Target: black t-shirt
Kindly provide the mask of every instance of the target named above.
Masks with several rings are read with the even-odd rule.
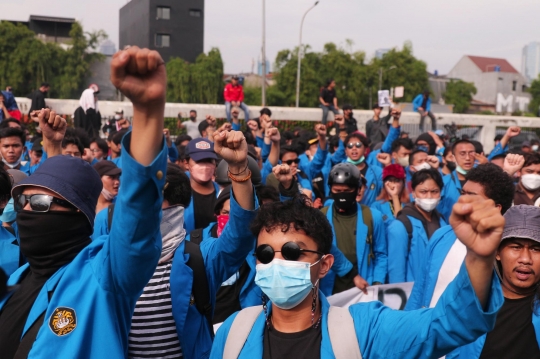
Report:
[[[427,104],[429,97],[423,97],[422,105],[421,106],[424,110],[425,112],[427,109]]]
[[[195,229],[201,228],[205,228],[211,223],[216,221],[214,213],[214,209],[216,198],[215,191],[207,195],[203,195],[193,191],[192,196],[194,207]]]
[[[320,353],[322,338],[321,324],[317,329],[311,327],[303,331],[295,333],[283,333],[278,331],[273,328],[269,329],[265,327],[263,350],[263,359],[282,359],[286,358],[301,359],[317,359],[322,357]]]
[[[534,295],[519,299],[510,299],[506,298],[502,307],[497,316],[496,321],[495,328],[488,334],[481,354],[480,359],[507,358],[514,358],[525,359],[540,358],[540,351],[532,322],[532,313]]]
[[[241,290],[244,285],[245,284],[250,273],[250,267],[245,261],[236,274],[235,272],[236,282],[230,285],[222,285],[216,295],[216,304],[213,319],[213,323],[215,324],[223,322],[231,315],[236,312],[241,310],[240,299],[239,299]]]
[[[330,90],[327,88],[323,88],[321,91],[320,96],[325,102],[331,105],[333,105],[333,101],[336,96],[336,93],[334,89]]]

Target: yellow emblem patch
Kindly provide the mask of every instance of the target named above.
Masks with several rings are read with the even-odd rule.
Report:
[[[52,332],[58,336],[63,336],[68,334],[72,332],[76,328],[77,324],[77,320],[75,310],[71,308],[65,307],[57,307],[52,314],[49,321],[49,326]]]
[[[375,190],[375,185],[373,182],[370,187],[370,190]]]

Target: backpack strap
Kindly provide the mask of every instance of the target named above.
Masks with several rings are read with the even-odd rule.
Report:
[[[406,229],[408,236],[408,253],[410,250],[413,234],[413,227],[411,222],[407,215],[404,213],[400,212],[396,218],[398,220],[403,223]]]
[[[192,293],[197,310],[203,315],[204,315],[208,323],[212,336],[214,335],[213,331],[212,316],[212,307],[210,298],[209,287],[204,261],[199,245],[189,241],[184,241],[185,248],[184,253],[189,255],[189,259],[186,264],[192,269],[193,273]]]
[[[353,320],[348,309],[344,308],[331,306],[328,315],[328,330],[333,352],[336,359],[362,359]]]
[[[203,228],[199,228],[190,232],[190,242],[194,243],[198,245],[202,242],[203,236]]]
[[[362,216],[364,223],[368,228],[368,232],[366,240],[369,246],[368,265],[369,266],[370,265],[370,261],[375,259],[375,257],[373,249],[373,218],[372,213],[369,207],[364,205],[360,205],[361,207],[362,212]]]
[[[240,311],[234,319],[229,331],[225,344],[223,355],[222,359],[237,359],[251,331],[256,320],[264,308],[261,306],[255,306],[253,307],[249,307]]]
[[[113,203],[111,203],[108,207],[108,232],[110,233],[112,226],[113,217],[114,213],[115,204]]]

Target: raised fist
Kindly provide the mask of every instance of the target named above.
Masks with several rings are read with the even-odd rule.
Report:
[[[293,174],[290,167],[286,164],[279,164],[274,167],[272,171],[277,180],[281,183],[290,183],[292,180]],[[288,188],[288,185],[284,187]]]
[[[323,124],[317,124],[315,127],[315,131],[316,131],[318,136],[326,138],[327,133],[327,129],[325,125]]]
[[[520,134],[521,132],[521,128],[518,126],[511,126],[513,127],[509,127],[506,132],[506,135],[510,138],[514,137]]]
[[[214,146],[214,151],[226,161],[229,166],[229,170],[233,173],[238,173],[242,171],[246,168],[248,162],[247,158],[248,148],[245,138],[242,132],[238,131],[223,131],[219,132],[217,131],[213,134]]]
[[[279,130],[277,129],[279,128],[272,127],[270,128],[268,128],[265,133],[268,138],[273,142],[276,143],[276,142],[280,142],[281,139]]]
[[[376,157],[378,161],[386,167],[387,166],[391,164],[391,158],[390,154],[384,153],[378,153]]]
[[[63,140],[67,127],[66,120],[49,109],[44,109],[37,112],[37,118],[43,135],[45,139],[51,142],[60,142]]]
[[[427,157],[426,161],[432,168],[437,169],[439,168],[439,163],[440,163],[439,159],[435,156],[430,155],[430,156]]]

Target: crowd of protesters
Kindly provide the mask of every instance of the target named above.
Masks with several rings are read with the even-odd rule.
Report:
[[[164,123],[166,73],[164,64],[158,52],[130,47],[113,55],[110,81],[133,103],[133,120],[128,122],[120,109],[102,128],[95,84],[83,92],[75,117],[75,129],[42,102],[49,85],[45,84],[35,92],[30,117],[40,126],[34,138],[10,112],[10,95],[3,93],[0,129],[0,209],[0,286],[0,358],[442,358],[540,358],[538,299],[540,279],[540,152],[531,144],[521,153],[509,153],[508,144],[522,129],[511,126],[488,155],[480,142],[433,132],[423,133],[414,140],[403,135],[400,124],[401,110],[393,108],[385,117],[377,104],[365,134],[361,132],[350,105],[344,105],[340,114],[332,80],[319,96],[325,118],[311,130],[278,131],[269,108],[262,109],[258,118],[250,118],[235,77],[226,91],[228,121],[218,128],[214,117],[190,112],[188,121],[178,120],[177,126],[188,131],[174,141]],[[371,285],[415,282],[404,311],[391,310],[379,302],[357,303],[345,309],[331,306],[326,297],[356,288],[366,293]],[[429,98],[418,99],[422,117],[430,116]],[[328,111],[335,112],[334,128],[326,127]],[[241,109],[246,113],[245,128],[238,118]],[[223,322],[216,334],[213,326]]]

